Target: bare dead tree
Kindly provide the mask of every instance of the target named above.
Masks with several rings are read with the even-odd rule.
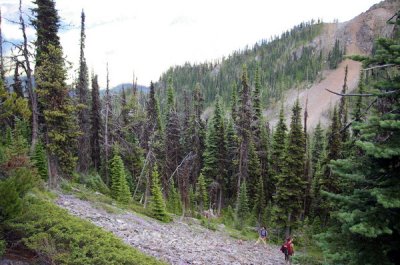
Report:
[[[30,63],[30,57],[31,55],[28,48],[28,41],[26,33],[26,27],[24,19],[22,14],[22,0],[20,0],[19,5],[19,20],[22,33],[23,37],[22,53],[24,58],[24,64],[21,65],[24,69],[27,78],[26,85],[29,98],[31,104],[32,114],[32,136],[30,150],[31,154],[34,150],[38,139],[39,126],[38,119],[38,105],[37,96],[33,88],[32,73],[32,69]]]

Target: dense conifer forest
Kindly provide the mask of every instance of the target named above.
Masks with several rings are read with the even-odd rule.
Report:
[[[263,113],[267,104],[280,99],[286,90],[307,85],[319,80],[323,69],[335,68],[342,61],[345,51],[338,39],[331,51],[325,52],[309,44],[321,31],[324,25],[321,20],[302,23],[278,37],[258,43],[253,47],[238,51],[218,62],[172,67],[163,74],[158,82],[150,84],[148,93],[138,91],[135,81],[117,94],[110,93],[108,78],[105,94],[100,95],[97,74],[89,72],[85,57],[85,12],[81,14],[80,54],[77,77],[73,85],[67,83],[67,68],[59,38],[60,19],[53,0],[36,0],[31,24],[20,14],[21,43],[16,43],[13,82],[8,84],[1,53],[0,106],[0,256],[14,245],[35,254],[40,264],[163,264],[125,245],[122,241],[85,221],[68,215],[52,203],[55,195],[63,190],[73,191],[82,187],[108,196],[116,203],[167,223],[176,215],[204,219],[205,215],[214,217],[206,226],[222,223],[246,236],[255,227],[268,226],[271,243],[279,244],[286,236],[295,235],[298,246],[305,246],[312,250],[295,258],[301,264],[399,264],[400,228],[400,181],[398,177],[400,162],[400,121],[399,102],[400,80],[400,12],[396,13],[388,22],[394,25],[391,38],[377,38],[373,55],[367,56],[352,55],[351,59],[362,62],[363,68],[357,90],[350,93],[347,89],[347,69],[344,73],[340,104],[333,107],[328,128],[319,125],[312,131],[307,131],[306,109],[302,109],[298,99],[289,110],[281,107],[278,124],[272,129]],[[30,25],[37,31],[33,54],[29,49],[25,30]],[[205,119],[202,114],[208,106],[213,106],[211,115]],[[290,123],[285,123],[285,115],[290,117]]]

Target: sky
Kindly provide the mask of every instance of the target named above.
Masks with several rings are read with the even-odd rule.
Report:
[[[321,19],[325,22],[345,22],[366,11],[374,4],[380,0],[234,0],[68,0],[56,0],[56,4],[62,23],[60,30],[61,43],[67,60],[73,64],[68,74],[71,81],[75,76],[79,58],[80,26],[80,14],[83,9],[86,16],[86,45],[85,54],[90,73],[98,74],[100,86],[105,88],[106,78],[106,65],[109,64],[110,86],[112,87],[121,83],[132,82],[133,74],[137,77],[139,84],[148,86],[151,81],[157,81],[163,72],[167,71],[169,67],[182,64],[186,62],[197,63],[219,59],[247,46],[251,47],[258,41],[276,36],[302,22]],[[15,42],[22,38],[18,26],[9,21],[17,18],[18,0],[0,0],[0,5],[3,19],[2,28],[3,39]],[[32,14],[28,9],[34,6],[30,1],[22,0],[25,13]],[[35,40],[35,33],[32,28],[28,30],[28,35],[31,40]]]

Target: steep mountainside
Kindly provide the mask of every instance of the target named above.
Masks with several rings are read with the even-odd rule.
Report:
[[[343,84],[345,66],[349,66],[347,84],[350,91],[357,87],[361,65],[350,60],[346,60],[338,64],[336,68],[332,67],[332,60],[340,62],[343,54],[347,55],[356,54],[370,54],[374,46],[374,40],[379,36],[386,36],[390,34],[393,26],[385,24],[387,20],[391,18],[400,7],[400,1],[388,0],[372,6],[369,10],[346,22],[340,23],[323,23],[319,21],[312,21],[298,25],[291,30],[272,40],[264,40],[247,49],[235,52],[227,58],[215,63],[207,63],[196,65],[187,64],[170,68],[166,73],[162,75],[157,85],[160,89],[160,94],[164,95],[168,76],[172,76],[178,98],[183,97],[184,91],[192,91],[196,83],[199,83],[202,89],[206,106],[211,106],[217,94],[221,96],[226,105],[228,106],[233,89],[240,87],[239,79],[243,63],[247,64],[250,79],[252,83],[257,65],[261,67],[262,101],[265,117],[273,126],[282,100],[288,111],[298,95],[304,109],[307,96],[308,98],[309,128],[313,128],[321,118],[322,123],[326,123],[325,117],[329,108],[340,98],[324,90],[341,91]],[[334,58],[335,43],[339,44],[338,58]]]

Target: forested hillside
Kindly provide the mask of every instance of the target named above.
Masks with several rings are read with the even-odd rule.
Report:
[[[333,35],[331,49],[324,50],[311,42],[325,26],[320,22],[303,23],[279,37],[234,54],[217,64],[187,65],[170,69],[157,85],[151,82],[148,93],[142,93],[135,84],[116,94],[110,92],[108,70],[106,90],[101,98],[97,73],[89,73],[85,56],[86,48],[85,13],[81,13],[80,35],[76,36],[80,49],[76,81],[68,85],[66,63],[59,37],[60,19],[53,0],[36,0],[31,23],[36,33],[32,55],[26,35],[26,21],[20,4],[20,27],[22,40],[12,56],[15,67],[13,84],[7,84],[2,62],[0,88],[0,254],[24,253],[32,263],[49,264],[159,264],[172,259],[158,256],[163,262],[147,256],[128,246],[113,235],[58,208],[54,203],[58,193],[70,193],[112,213],[116,206],[127,211],[134,211],[154,219],[160,224],[173,222],[177,217],[194,219],[212,231],[222,225],[238,239],[237,245],[254,238],[258,227],[267,226],[271,244],[280,244],[288,236],[294,237],[297,254],[292,259],[301,264],[399,264],[400,228],[400,182],[398,175],[400,160],[399,126],[400,52],[400,9],[396,9],[386,22],[391,32],[367,44],[374,47],[372,54],[352,55],[350,59],[363,63],[356,91],[348,92],[348,68],[343,72],[338,104],[333,105],[327,128],[319,125],[311,132],[307,128],[308,109],[302,107],[298,98],[289,108],[281,104],[279,119],[273,130],[263,116],[264,104],[280,97],[287,88],[303,86],[319,78],[322,69],[336,67],[345,51]],[[208,118],[203,119],[204,109],[211,104],[215,105]],[[73,212],[73,208],[62,194],[61,205]],[[22,75],[27,77],[27,82],[19,82]],[[91,217],[97,213],[91,208]],[[125,230],[129,237],[135,235]]]
[[[241,51],[237,51],[227,57],[214,62],[193,65],[189,63],[182,66],[171,67],[161,78],[158,84],[160,88],[165,87],[168,78],[172,77],[173,83],[177,90],[177,98],[183,98],[184,91],[191,91],[199,82],[207,106],[213,103],[217,95],[220,95],[225,103],[229,101],[233,91],[239,87],[242,64],[247,64],[250,79],[254,79],[255,71],[258,66],[262,70],[259,71],[261,88],[261,101],[265,104],[280,98],[285,90],[298,86],[304,86],[313,82],[321,77],[321,71],[325,66],[335,68],[342,59],[343,53],[343,45],[337,40],[331,51],[323,50],[317,43],[312,43],[313,39],[322,32],[324,25],[323,21],[311,21],[303,23],[285,32],[281,36],[268,40],[262,40],[251,48],[246,48]]]

